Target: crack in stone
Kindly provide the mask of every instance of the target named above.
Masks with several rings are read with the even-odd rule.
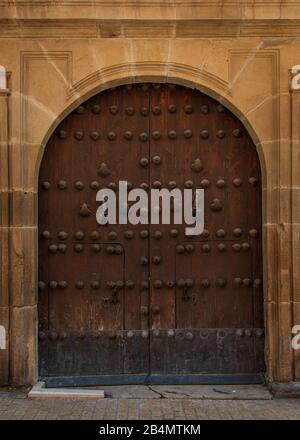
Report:
[[[149,385],[147,385],[148,389],[156,394],[160,396],[161,399],[166,399],[166,398],[163,394],[158,391],[154,389]]]
[[[184,393],[185,392],[170,391],[166,390],[165,393],[171,394],[182,395],[187,397],[191,397],[190,394]]]

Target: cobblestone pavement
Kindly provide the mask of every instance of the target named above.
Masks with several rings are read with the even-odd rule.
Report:
[[[108,398],[104,399],[85,399],[48,398],[28,399],[25,392],[0,392],[0,420],[13,419],[63,419],[126,420],[147,419],[158,420],[221,419],[293,419],[300,420],[300,399],[245,400],[200,400],[184,398],[180,399],[143,399],[123,399],[119,398],[115,399]]]

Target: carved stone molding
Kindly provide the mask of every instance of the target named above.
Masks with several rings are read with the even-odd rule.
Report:
[[[23,128],[26,127],[26,119],[27,111],[26,106],[30,100],[29,86],[31,78],[31,74],[30,70],[33,61],[46,62],[52,64],[57,61],[61,60],[65,62],[66,66],[64,71],[66,88],[71,81],[72,75],[72,52],[68,52],[62,51],[63,52],[49,51],[31,51],[29,52],[21,52],[21,91],[22,95],[21,114],[23,119],[23,123],[21,127],[21,133],[25,133],[24,132]]]
[[[140,62],[116,64],[99,70],[92,73],[72,85],[69,89],[67,95],[70,100],[74,95],[79,96],[94,88],[98,85],[103,84],[115,80],[122,83],[122,77],[126,82],[126,78],[133,82],[140,82],[147,79],[156,78],[156,81],[160,81],[164,82],[171,81],[175,78],[181,79],[188,78],[191,82],[194,78],[194,82],[206,84],[210,83],[212,87],[226,95],[230,93],[228,83],[220,78],[204,70],[184,64],[156,61],[158,62]]]
[[[84,19],[80,18],[76,19],[60,18],[59,20],[45,19],[31,20],[33,19],[0,20],[0,39],[42,39],[70,38],[74,39],[135,38],[211,38],[234,37],[251,37],[276,38],[282,41],[286,38],[298,37],[300,33],[300,20],[296,19],[290,20],[265,20],[215,19],[204,20],[200,19],[156,19],[145,19],[141,20],[133,19],[96,19],[92,17]]]
[[[44,18],[46,8],[48,17],[59,18],[73,16],[77,18],[85,18],[99,16],[108,19],[127,17],[132,19],[137,16],[136,12],[139,12],[138,16],[148,18],[154,18],[158,17],[162,14],[167,18],[174,18],[174,11],[176,12],[175,16],[181,19],[200,17],[204,19],[245,19],[259,17],[259,18],[278,19],[285,17],[292,19],[300,15],[300,5],[293,1],[271,0],[262,1],[244,0],[204,0],[129,0],[125,2],[121,0],[63,0],[59,1],[49,0],[15,0],[12,2],[1,0],[0,5],[2,11],[1,15],[6,19],[10,18],[15,19],[22,17],[33,18]]]

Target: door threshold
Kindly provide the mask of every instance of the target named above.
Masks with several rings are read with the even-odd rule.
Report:
[[[29,398],[47,398],[51,397],[58,398],[95,398],[97,399],[105,397],[104,390],[81,389],[77,388],[78,389],[62,388],[52,388],[47,387],[45,381],[41,381],[34,385],[28,395]]]
[[[199,385],[203,384],[210,385],[219,385],[260,384],[264,383],[264,373],[246,373],[244,374],[204,374],[170,375],[144,375],[134,374],[112,375],[100,375],[78,376],[61,376],[45,377],[40,379],[45,383],[45,388],[80,387],[108,385]]]

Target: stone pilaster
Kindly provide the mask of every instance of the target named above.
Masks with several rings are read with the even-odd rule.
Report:
[[[8,280],[9,268],[9,187],[8,162],[8,144],[9,140],[8,125],[8,99],[9,93],[8,89],[0,89],[0,385],[7,385],[9,382],[9,298],[9,284]]]
[[[293,91],[291,98],[292,106],[291,104],[292,122],[291,130],[292,140],[292,240],[293,262],[293,275],[292,279],[293,283],[293,299],[292,322],[292,326],[300,325],[300,251],[299,247],[300,231],[300,119],[300,91]],[[296,350],[293,350],[294,368],[294,376],[296,381],[300,381],[300,349]]]

